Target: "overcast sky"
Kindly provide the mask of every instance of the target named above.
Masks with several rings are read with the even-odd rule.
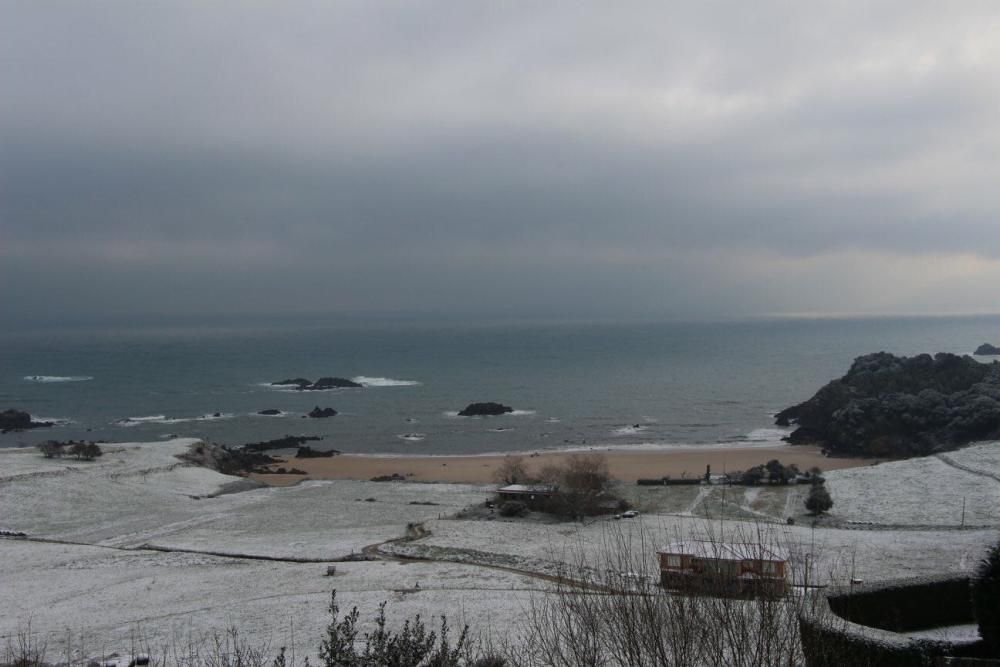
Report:
[[[17,318],[279,312],[477,314],[534,318],[711,318],[781,313],[918,313],[1000,311],[1000,2],[978,2],[551,2],[179,2],[0,0],[0,313]]]

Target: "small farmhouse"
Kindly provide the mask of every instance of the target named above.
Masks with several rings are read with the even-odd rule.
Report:
[[[665,588],[694,593],[705,593],[718,595],[751,596],[759,595],[780,596],[787,593],[788,555],[786,550],[775,547],[758,544],[727,544],[707,541],[689,540],[670,544],[659,551],[661,583]]]
[[[545,504],[557,491],[556,487],[549,485],[537,485],[511,484],[498,489],[497,493],[500,501],[509,501],[513,500],[522,502],[529,507],[535,508]]]

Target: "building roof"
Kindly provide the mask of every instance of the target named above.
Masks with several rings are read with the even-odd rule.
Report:
[[[781,547],[756,543],[725,543],[701,540],[686,540],[671,543],[659,550],[660,554],[687,555],[703,559],[743,561],[748,560],[777,561],[789,561],[789,551]]]
[[[511,484],[498,489],[498,493],[529,494],[551,494],[555,492],[555,487],[548,485],[535,485]]]

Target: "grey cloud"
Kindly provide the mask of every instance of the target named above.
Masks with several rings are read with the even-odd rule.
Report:
[[[307,307],[293,295],[309,283],[345,285],[352,293],[323,296],[320,308],[462,308],[485,293],[502,309],[542,312],[547,304],[573,311],[712,313],[771,311],[823,302],[812,289],[778,290],[767,257],[795,262],[796,281],[830,280],[829,257],[910,257],[909,271],[925,256],[975,257],[1000,262],[999,192],[995,186],[1000,48],[990,37],[1000,15],[993,3],[963,3],[960,9],[929,2],[881,2],[852,8],[760,3],[733,9],[732,3],[485,5],[477,3],[321,3],[245,4],[32,2],[5,4],[0,29],[0,269],[36,302],[95,309],[110,295],[127,311],[158,295],[164,309],[204,309],[221,300],[252,311],[264,297],[291,309]],[[60,287],[60,270],[92,271],[94,290]],[[864,287],[844,278],[844,299],[827,298],[831,310],[866,296]],[[11,307],[27,299],[8,289],[0,298]],[[144,262],[158,273],[137,277]]]

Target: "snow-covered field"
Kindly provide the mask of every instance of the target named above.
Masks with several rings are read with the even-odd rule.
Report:
[[[566,524],[452,519],[458,509],[487,499],[489,488],[466,485],[340,481],[307,483],[285,488],[261,488],[209,497],[236,479],[179,462],[175,457],[193,441],[177,441],[113,446],[95,463],[43,459],[33,450],[0,450],[0,527],[55,542],[0,538],[0,642],[29,626],[49,641],[50,651],[60,656],[68,642],[75,657],[127,651],[137,637],[151,650],[178,649],[214,630],[237,626],[248,641],[279,646],[294,642],[297,652],[314,652],[327,621],[325,610],[334,587],[343,606],[361,606],[363,619],[371,617],[380,601],[388,599],[390,621],[421,613],[428,619],[447,612],[453,625],[463,622],[501,634],[509,632],[532,595],[544,595],[547,582],[524,574],[477,566],[475,554],[499,554],[494,565],[544,572],[550,563],[576,565],[581,556],[599,568],[610,543],[623,538],[650,563],[657,547],[678,538],[709,536],[737,541],[756,538],[789,548],[797,570],[811,569],[814,581],[874,580],[952,571],[970,571],[997,534],[1000,481],[991,477],[1000,467],[1000,450],[987,444],[951,453],[952,462],[931,458],[832,472],[826,476],[834,500],[833,519],[901,526],[893,530],[812,528],[801,516],[802,489],[731,489],[724,498],[741,517],[771,521],[767,524],[713,519],[722,503],[721,489],[643,490],[647,510],[637,519]],[[416,554],[446,556],[455,562],[338,562],[336,577],[324,577],[327,563],[254,560],[245,556],[329,561],[402,536],[409,522],[425,522],[432,535],[403,546]],[[988,527],[955,531],[962,496],[966,499],[966,524]],[[146,545],[220,554],[148,551]],[[795,512],[796,525],[782,522]]]
[[[326,610],[333,587],[343,608],[358,605],[365,620],[372,617],[381,601],[388,600],[390,621],[420,614],[435,626],[440,613],[446,612],[453,627],[465,623],[483,629],[509,620],[540,585],[536,581],[513,574],[449,564],[402,564],[384,561],[337,564],[337,576],[325,577],[325,565],[241,560],[189,554],[122,551],[95,547],[2,540],[0,544],[0,606],[0,636],[7,637],[29,627],[47,644],[52,659],[63,659],[68,644],[74,659],[130,651],[137,638],[149,650],[163,655],[233,626],[252,644],[294,645],[299,654],[315,654],[328,618]]]
[[[307,482],[296,487],[259,489],[205,498],[238,479],[176,460],[194,440],[181,439],[163,443],[114,447],[95,462],[43,460],[34,450],[0,450],[0,528],[28,532],[30,536],[123,547],[151,545],[294,558],[331,559],[346,555],[368,545],[403,535],[404,525],[450,514],[485,497],[483,489],[476,486],[369,482]],[[30,461],[38,463],[38,471],[31,472]]]
[[[257,560],[190,553],[167,553],[138,548],[144,545],[280,558],[334,559],[404,534],[406,523],[439,518],[486,497],[485,489],[476,486],[365,482],[309,482],[290,488],[264,488],[206,498],[237,479],[179,462],[175,457],[195,441],[177,440],[169,442],[112,446],[98,461],[49,460],[28,449],[0,449],[0,528],[26,532],[32,540],[0,539],[0,643],[28,628],[46,642],[53,657],[82,657],[130,651],[136,640],[152,651],[177,651],[215,631],[235,626],[251,644],[295,645],[300,652],[314,653],[326,622],[330,591],[336,587],[342,607],[360,606],[363,620],[372,617],[381,601],[388,600],[390,621],[420,614],[432,622],[444,611],[453,626],[466,622],[483,629],[512,618],[539,581],[515,574],[442,563],[338,562],[335,577],[325,577],[327,564]]]
[[[798,578],[808,569],[811,583],[846,583],[852,578],[879,580],[947,572],[971,572],[987,547],[1000,536],[994,529],[956,531],[815,529],[804,525],[760,524],[732,521],[715,521],[679,516],[647,515],[627,521],[604,520],[573,528],[515,523],[447,520],[429,522],[432,535],[416,544],[509,554],[529,559],[554,560],[576,565],[582,555],[588,563],[601,569],[613,557],[623,539],[635,551],[649,554],[645,567],[653,569],[656,549],[673,541],[688,539],[710,539],[734,542],[759,542],[788,549]]]
[[[964,508],[964,525],[1000,527],[1000,443],[982,443],[936,457],[927,457],[858,468],[837,470],[826,473],[827,485],[834,502],[833,515],[844,520],[891,525],[955,527],[962,525]],[[954,461],[968,470],[949,464],[948,460]]]

